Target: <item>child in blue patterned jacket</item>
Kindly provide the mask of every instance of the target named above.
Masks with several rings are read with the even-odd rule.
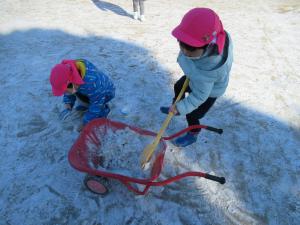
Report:
[[[85,111],[82,124],[79,128],[79,130],[90,121],[96,118],[106,117],[110,111],[109,107],[107,103],[115,97],[115,88],[113,82],[109,77],[99,70],[90,62],[84,59],[77,60],[63,60],[61,63],[54,66],[51,71],[50,77],[50,81],[52,88],[53,96],[63,96],[63,101],[65,105],[65,109],[60,114],[60,119],[64,120],[71,115],[71,112],[77,98],[80,104],[74,109],[78,111]]]

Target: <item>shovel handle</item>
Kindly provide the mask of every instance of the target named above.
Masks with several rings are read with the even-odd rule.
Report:
[[[174,114],[173,112],[169,112],[169,113],[163,124],[158,133],[153,143],[152,144],[151,148],[146,148],[143,152],[142,160],[141,164],[142,168],[144,168],[146,163],[150,160],[154,152],[156,147],[161,139],[163,134],[171,120]],[[175,101],[172,106],[176,106],[175,105],[181,98],[187,87],[189,83],[189,79],[187,78],[186,78],[181,90]]]
[[[157,135],[156,140],[158,140],[156,144],[158,144],[164,132],[171,120],[174,114],[173,112],[169,112],[168,116],[167,117],[162,126]],[[189,79],[187,78],[186,78],[181,90],[175,101],[172,106],[176,106],[174,105],[180,100],[183,95],[183,94],[185,91],[189,83]]]
[[[160,140],[164,132],[171,120],[174,114],[173,112],[169,112],[168,116],[164,122],[160,130],[157,135],[157,139],[158,137],[159,139]],[[174,105],[180,100],[184,93],[189,83],[189,79],[187,78],[186,78],[181,90],[175,101],[172,106],[176,106]]]

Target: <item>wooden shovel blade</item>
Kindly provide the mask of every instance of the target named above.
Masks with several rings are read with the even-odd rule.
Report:
[[[141,161],[141,165],[144,170],[144,168],[146,163],[150,160],[152,155],[154,151],[157,146],[157,144],[155,142],[154,140],[154,142],[146,146],[146,147],[143,152]]]

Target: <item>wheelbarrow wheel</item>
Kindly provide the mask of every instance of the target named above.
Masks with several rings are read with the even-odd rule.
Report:
[[[108,179],[103,177],[97,176],[95,176],[87,175],[84,180],[84,183],[88,190],[96,194],[102,195],[103,196],[107,194],[108,194],[108,183],[109,185]]]

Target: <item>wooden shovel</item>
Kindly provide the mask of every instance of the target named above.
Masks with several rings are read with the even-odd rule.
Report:
[[[167,117],[159,131],[155,139],[151,144],[147,145],[143,152],[141,159],[141,165],[144,170],[146,164],[151,158],[164,132],[172,118],[174,114],[173,112],[169,112]],[[189,82],[188,78],[186,78],[181,90],[175,101],[172,106],[176,106],[175,105],[181,98],[187,87],[189,83]]]

